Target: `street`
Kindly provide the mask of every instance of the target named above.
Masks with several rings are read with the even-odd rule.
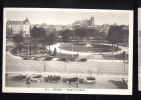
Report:
[[[98,72],[98,71],[102,73],[103,71],[103,74],[107,74],[112,75],[110,74],[123,75],[124,73],[124,66],[125,68],[125,75],[129,74],[128,73],[128,64],[123,62],[70,62],[54,61],[44,61],[28,60],[19,60],[12,58],[8,56],[6,56],[6,72],[38,72],[36,73],[46,72],[50,73],[51,72],[60,74],[63,73],[76,73],[89,74],[90,70],[91,71],[95,74],[99,73]],[[45,69],[44,71],[44,67],[45,65]]]

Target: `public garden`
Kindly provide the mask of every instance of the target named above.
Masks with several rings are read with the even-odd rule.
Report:
[[[114,26],[116,27],[111,27],[108,34],[107,34],[96,29],[87,29],[83,28],[72,30],[63,30],[58,32],[54,31],[50,32],[46,32],[43,28],[32,27],[34,28],[31,31],[30,37],[23,37],[20,35],[13,36],[12,39],[15,45],[10,51],[12,54],[18,56],[26,58],[32,57],[36,57],[47,58],[51,56],[51,57],[56,58],[84,58],[88,59],[92,58],[91,55],[97,56],[97,55],[102,57],[97,57],[94,59],[105,60],[114,60],[112,59],[119,60],[128,60],[128,38],[129,34],[128,30],[123,30],[121,26]],[[114,30],[118,30],[115,33]]]

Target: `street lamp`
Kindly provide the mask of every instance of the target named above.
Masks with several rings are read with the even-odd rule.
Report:
[[[125,64],[126,56],[126,52],[124,51],[125,52],[124,55],[124,76],[125,74]]]
[[[113,45],[113,62],[114,60],[114,43]]]
[[[46,69],[45,64],[45,60],[44,63],[44,72]]]
[[[73,42],[72,44],[72,53],[73,51]],[[73,57],[73,52],[72,54],[72,59]]]
[[[65,75],[66,73],[66,68],[67,56],[67,42],[66,44],[66,54],[65,65]]]

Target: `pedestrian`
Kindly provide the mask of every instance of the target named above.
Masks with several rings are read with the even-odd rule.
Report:
[[[26,85],[29,89],[31,82],[30,78],[27,78]]]

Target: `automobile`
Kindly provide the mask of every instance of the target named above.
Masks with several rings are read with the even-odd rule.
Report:
[[[32,77],[36,78],[41,78],[43,76],[41,75],[37,75]]]
[[[27,75],[25,74],[21,74],[19,78],[21,79],[19,80],[25,80]]]
[[[37,76],[30,77],[30,80],[33,82],[40,82],[40,81],[42,77],[42,75],[35,75]]]
[[[53,56],[49,56],[51,57],[45,58],[45,60],[53,60]]]
[[[67,79],[66,83],[68,84],[72,83],[77,84],[78,82],[78,77],[75,77]]]
[[[82,62],[86,62],[87,60],[87,58],[84,58],[79,60]]]
[[[71,58],[71,61],[76,61],[80,62],[81,60],[77,58]]]
[[[47,77],[45,77],[45,81],[48,82],[60,82],[61,78],[61,77],[57,75],[52,75],[54,76],[50,75]]]
[[[96,81],[95,77],[87,77],[87,78],[83,80],[83,84],[91,83],[92,84],[96,83]]]
[[[31,60],[31,57],[23,57],[23,60]]]
[[[31,60],[35,60],[37,58],[35,57],[31,57]]]
[[[41,57],[35,57],[35,60],[41,60]]]
[[[41,57],[40,60],[45,60],[45,58],[43,57]]]
[[[126,77],[123,78],[123,82],[128,88],[128,78]]]
[[[61,58],[57,60],[60,61],[68,62],[70,60],[67,58]]]

